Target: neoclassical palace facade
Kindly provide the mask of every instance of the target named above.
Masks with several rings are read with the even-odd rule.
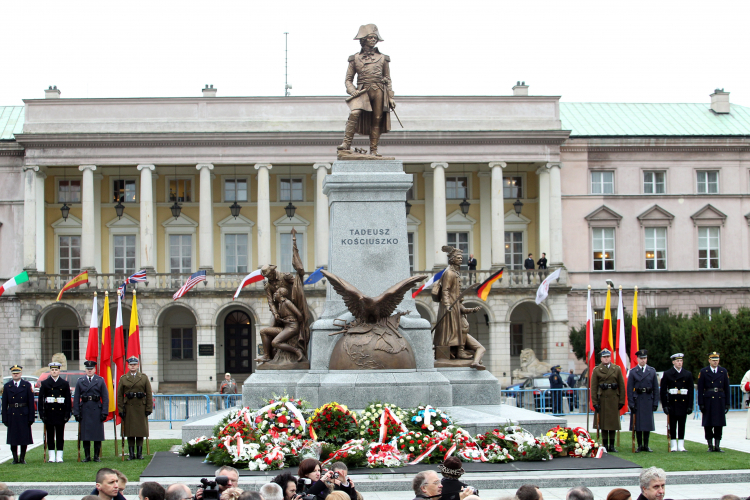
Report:
[[[0,363],[4,369],[18,362],[32,371],[46,364],[53,353],[64,352],[73,367],[83,362],[93,293],[109,292],[114,322],[115,288],[133,271],[146,268],[149,281],[137,285],[144,372],[152,376],[155,389],[213,391],[225,370],[242,380],[252,372],[259,347],[258,330],[271,320],[260,284],[249,287],[233,302],[233,291],[245,273],[269,262],[290,271],[292,228],[307,271],[328,264],[328,202],[322,188],[341,139],[347,108],[341,97],[217,97],[214,88],[195,98],[63,99],[57,89],[48,89],[45,99],[28,99],[22,107],[0,107],[0,282],[26,269],[31,281],[0,297]],[[591,285],[598,315],[603,307],[607,278],[624,287],[626,308],[631,309],[633,286],[639,286],[641,314],[712,312],[749,305],[750,251],[750,109],[729,103],[729,94],[718,90],[701,104],[631,104],[561,103],[559,96],[528,96],[528,86],[515,86],[511,96],[401,97],[397,108],[405,127],[382,136],[380,153],[402,160],[414,183],[404,206],[412,272],[431,272],[447,265],[441,245],[457,246],[478,259],[477,273],[466,273],[465,285],[504,265],[506,272],[487,300],[468,301],[483,308],[470,318],[472,332],[488,349],[485,364],[506,384],[523,348],[533,348],[539,358],[571,368],[576,364],[568,343],[568,329],[585,321],[586,286]],[[533,300],[544,272],[526,272],[522,264],[530,252],[537,261],[544,251],[549,269],[564,268],[546,301],[537,306]],[[205,268],[209,278],[176,302],[171,297],[193,271]],[[59,303],[54,300],[64,281],[87,268],[91,283],[67,292]],[[322,281],[307,290],[312,317],[321,315],[327,286]],[[437,309],[425,291],[416,303],[420,314],[434,323]],[[129,328],[131,294],[123,302],[125,328]],[[362,137],[353,146],[365,147]]]

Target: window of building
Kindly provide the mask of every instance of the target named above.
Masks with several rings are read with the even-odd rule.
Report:
[[[521,352],[523,349],[523,324],[511,324],[511,356],[520,356]]]
[[[80,272],[81,236],[59,236],[59,270],[60,274],[79,274]]]
[[[666,249],[667,241],[667,232],[666,228],[645,228],[645,240],[646,270],[663,270],[667,269]]]
[[[232,179],[224,179],[224,201],[228,202],[241,201],[245,202],[248,201],[247,190],[247,179],[242,178]]]
[[[523,197],[522,186],[522,177],[518,176],[519,177],[503,177],[503,197],[506,199],[519,199]]]
[[[136,271],[136,235],[113,235],[114,257],[114,273],[130,275]]]
[[[169,184],[169,201],[172,202],[176,201],[179,202],[192,202],[192,181],[189,179],[170,179]]]
[[[225,246],[226,272],[233,273],[246,273],[248,269],[248,234],[225,234]]]
[[[193,359],[193,328],[171,328],[171,360],[189,360]]]
[[[720,244],[719,237],[719,227],[698,227],[699,269],[720,269],[719,248]]]
[[[282,272],[293,272],[292,261],[293,245],[291,233],[280,233],[281,241],[281,252],[279,270]],[[301,255],[304,251],[304,243],[305,233],[296,233],[297,246]]]
[[[464,175],[459,177],[446,177],[446,199],[461,199],[468,198],[468,178]]]
[[[700,194],[713,194],[719,192],[718,184],[719,184],[719,171],[697,171],[697,192]]]
[[[58,201],[61,203],[81,203],[81,180],[60,180],[58,183]]]
[[[523,232],[509,231],[505,231],[505,261],[510,269],[523,269]]]
[[[665,193],[665,173],[663,172],[646,171],[644,174],[644,194],[661,194]]]
[[[593,270],[598,271],[610,271],[615,269],[615,228],[592,228],[593,264]]]
[[[79,361],[79,329],[63,329],[61,332],[61,351],[66,357],[68,361]]]
[[[126,203],[134,203],[137,201],[136,196],[136,180],[125,180],[119,179],[113,181],[113,202],[115,203],[119,201]]]
[[[666,315],[670,312],[668,308],[646,308],[646,316],[649,317],[656,317],[664,315]]]
[[[604,320],[604,313],[605,309],[601,308],[602,309],[594,309],[594,321],[600,321]],[[616,320],[616,308],[612,308],[610,311],[610,315],[611,319]]]
[[[192,272],[192,235],[186,234],[169,234],[170,248],[170,273],[175,274],[184,274]]]
[[[699,309],[699,313],[700,315],[704,315],[709,317],[709,320],[711,320],[713,315],[720,314],[721,312],[722,307],[700,307]]]
[[[460,268],[462,270],[467,270],[468,268],[467,262],[469,253],[469,232],[447,232],[448,242],[448,246],[460,249],[463,254],[463,262]]]
[[[414,271],[414,242],[415,232],[407,232],[408,242],[409,266],[410,273]]]
[[[300,178],[282,178],[280,181],[280,201],[303,201],[303,180]]]
[[[591,194],[614,194],[614,172],[608,171],[595,171],[591,173]]]

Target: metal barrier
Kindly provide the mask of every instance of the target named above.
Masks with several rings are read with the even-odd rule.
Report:
[[[217,394],[181,394],[179,395],[154,395],[154,409],[152,413],[149,417],[149,421],[158,422],[170,422],[170,429],[172,422],[178,421],[185,421],[193,417],[207,414],[219,410],[232,407],[242,403],[242,394],[233,394],[229,395]]]
[[[564,388],[562,389],[535,389],[513,390],[501,390],[501,399],[505,400],[506,404],[513,404],[517,407],[542,413],[547,413],[555,415],[576,414],[585,414],[588,388]],[[507,400],[511,397],[511,401]]]

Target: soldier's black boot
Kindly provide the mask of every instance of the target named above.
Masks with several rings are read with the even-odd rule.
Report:
[[[143,446],[137,446],[137,457],[135,457],[139,460],[142,460],[143,458]]]
[[[129,454],[128,460],[134,460],[136,459],[135,454],[135,447],[133,446],[128,446]]]
[[[720,440],[715,438],[714,441],[715,441],[714,452],[718,452],[722,453],[724,452],[720,447]]]
[[[26,452],[28,447],[24,445],[20,447],[20,453],[18,461],[19,464],[26,464],[25,459]]]
[[[614,453],[618,453],[618,451],[615,447],[616,435],[616,431],[609,431],[610,437],[610,442],[611,450],[607,450],[610,451]]]
[[[84,462],[89,462],[91,461],[90,448],[90,441],[84,441],[83,444],[85,458],[81,461]]]
[[[653,452],[653,451],[649,446],[650,431],[644,431],[643,434],[643,440],[644,442],[643,451],[648,452]]]
[[[632,431],[636,433],[637,447],[634,453],[639,453],[642,451],[643,447],[642,437],[642,433],[637,431]]]
[[[98,441],[94,443],[94,456],[93,461],[96,462],[101,462],[100,456],[101,454],[101,442]]]
[[[713,445],[711,440],[707,440],[708,446],[707,452],[713,452],[714,450]]]
[[[11,446],[11,450],[13,458],[12,464],[14,464],[14,465],[19,463],[18,458],[18,451],[17,446]]]

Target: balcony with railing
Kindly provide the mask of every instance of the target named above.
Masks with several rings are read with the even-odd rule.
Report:
[[[531,288],[536,289],[542,282],[546,278],[555,271],[559,267],[551,267],[543,270],[538,269],[534,270],[517,270],[505,268],[503,274],[502,278],[493,284],[493,288]],[[486,270],[479,270],[475,271],[461,270],[462,286],[465,287],[475,283],[481,283],[492,275],[494,271]],[[551,287],[562,286],[567,286],[567,271],[563,267],[559,277],[550,284]],[[414,271],[410,274],[415,275],[424,274],[430,276],[434,274],[432,271]]]

